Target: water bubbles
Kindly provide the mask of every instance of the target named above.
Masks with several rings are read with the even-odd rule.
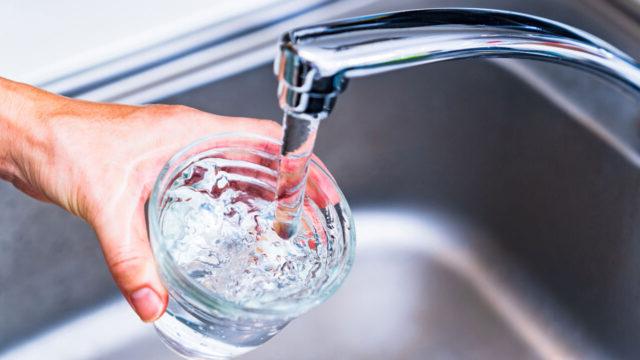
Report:
[[[218,189],[222,189],[227,187],[229,185],[229,181],[226,175],[227,174],[220,174],[219,178],[216,181],[216,186]]]
[[[272,229],[276,204],[272,201],[265,200],[245,190],[235,189],[234,175],[216,168],[215,161],[206,159],[195,162],[183,171],[164,196],[167,201],[162,213],[161,231],[167,242],[172,257],[176,263],[187,275],[217,296],[242,305],[254,306],[277,301],[295,301],[318,289],[326,279],[327,259],[333,252],[334,236],[323,243],[317,233],[327,229],[315,229],[311,217],[336,220],[321,213],[305,215],[305,225],[300,227],[300,234],[288,240],[281,239]]]

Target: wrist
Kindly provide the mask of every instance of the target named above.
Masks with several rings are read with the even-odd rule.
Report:
[[[35,107],[39,103],[40,91],[32,87],[0,78],[0,175],[5,178],[24,180],[28,177],[26,170],[35,167],[34,161],[42,157],[46,152],[46,128],[41,120],[41,112]]]

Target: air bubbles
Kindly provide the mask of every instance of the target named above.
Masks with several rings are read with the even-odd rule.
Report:
[[[307,207],[300,233],[287,241],[281,238],[271,230],[276,204],[250,192],[253,187],[239,187],[237,182],[228,180],[232,175],[215,167],[215,162],[202,160],[190,165],[178,178],[164,196],[167,201],[162,213],[161,229],[176,265],[186,274],[216,296],[247,306],[258,306],[275,302],[295,302],[321,289],[327,278],[327,264],[331,263],[327,257],[332,256],[336,238],[333,224],[324,229],[314,229],[314,224],[324,223],[313,219],[335,221],[335,217],[327,216],[326,210],[313,212],[317,207]],[[328,234],[328,241],[320,242],[319,231]]]

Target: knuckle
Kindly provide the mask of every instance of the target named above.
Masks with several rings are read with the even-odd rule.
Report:
[[[256,120],[260,126],[262,126],[269,130],[270,130],[271,133],[275,134],[280,132],[281,130],[281,125],[277,122],[273,120],[267,119],[258,119],[260,120]]]
[[[184,105],[153,104],[143,107],[144,111],[148,114],[156,116],[174,116],[180,114],[191,113],[198,110]]]
[[[128,278],[135,275],[142,267],[146,266],[148,259],[144,256],[140,254],[134,253],[121,253],[116,255],[109,258],[107,262],[110,269],[113,274],[117,279],[122,278]]]
[[[167,105],[171,108],[170,109],[171,112],[180,113],[192,112],[197,111],[197,110],[191,107],[183,105]]]

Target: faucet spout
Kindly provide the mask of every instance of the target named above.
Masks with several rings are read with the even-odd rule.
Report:
[[[575,28],[543,18],[511,12],[483,9],[451,8],[404,11],[360,17],[295,29],[282,35],[274,68],[279,81],[278,98],[282,109],[301,118],[324,119],[332,111],[338,95],[345,89],[348,79],[417,65],[464,58],[508,57],[551,61],[583,68],[640,92],[640,65],[626,54],[596,37]]]

